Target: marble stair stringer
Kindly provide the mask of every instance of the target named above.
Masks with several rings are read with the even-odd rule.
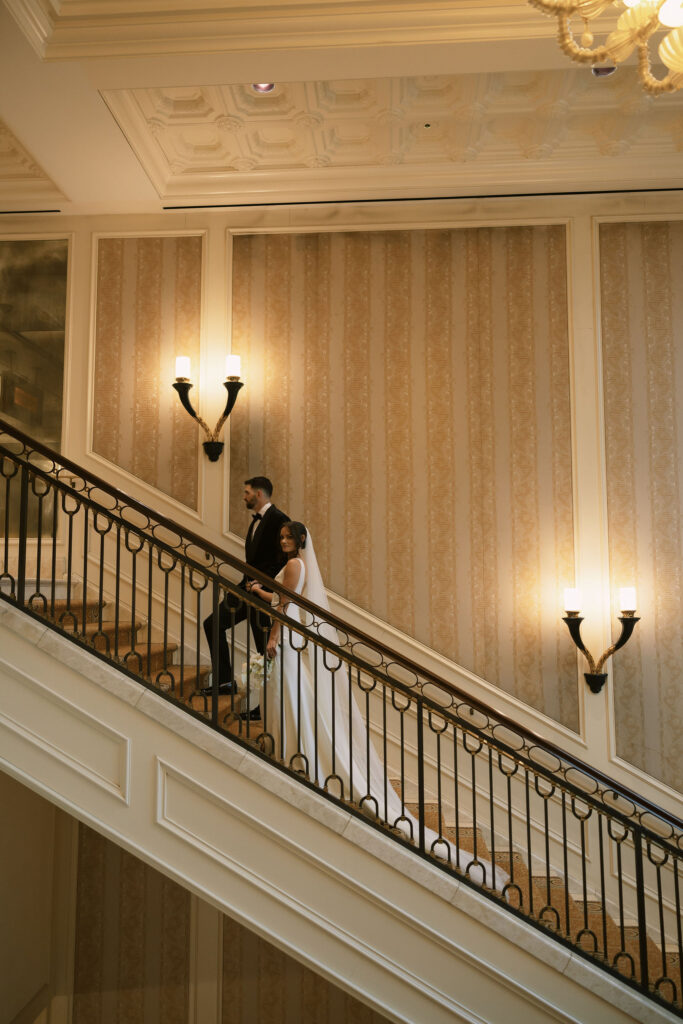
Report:
[[[235,743],[228,741],[163,699],[0,600],[0,768],[356,996],[390,1020],[444,1022],[587,1022],[667,1021],[672,1016],[562,946]]]

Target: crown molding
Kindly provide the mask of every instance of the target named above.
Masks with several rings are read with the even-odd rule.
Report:
[[[63,200],[64,196],[4,122],[0,121],[0,201],[10,200],[19,204],[41,200]]]
[[[404,46],[523,41],[549,38],[554,26],[520,0],[456,0],[412,0],[400,4],[368,0],[300,0],[296,4],[281,0],[246,5],[207,0],[199,11],[189,0],[144,0],[60,0],[4,0],[35,51],[48,61],[81,58],[210,53],[242,51],[304,50],[329,47]]]

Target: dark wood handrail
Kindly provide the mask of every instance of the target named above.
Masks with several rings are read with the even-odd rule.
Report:
[[[569,766],[595,781],[600,787],[624,798],[678,830],[683,831],[683,820],[539,735],[532,730],[497,712],[492,708],[453,684],[426,670],[420,665],[341,619],[265,576],[254,568],[171,519],[156,512],[141,502],[60,454],[25,434],[0,417],[0,431],[20,441],[25,447],[38,452],[55,463],[133,509],[149,519],[229,565],[240,573],[257,579],[270,589],[278,592],[343,633],[350,633],[360,642],[382,654],[388,663],[400,665],[425,682],[436,686],[475,710],[494,719],[495,725],[504,727],[524,738],[530,746],[544,749]],[[132,529],[141,529],[131,524]]]

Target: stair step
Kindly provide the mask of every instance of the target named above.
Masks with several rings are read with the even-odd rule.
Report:
[[[83,601],[81,597],[72,594],[69,600],[65,598],[55,599],[53,606],[47,597],[44,611],[41,601],[36,598],[30,606],[35,613],[41,614],[65,628],[78,630],[82,621],[83,609]],[[86,599],[85,619],[86,623],[96,622],[98,618],[100,607],[104,607],[107,602],[100,602],[98,598],[91,596]]]
[[[97,621],[85,623],[85,635],[97,650],[107,650],[113,654],[117,646],[115,640],[118,635],[118,651],[132,644],[134,636],[142,627],[143,623],[139,621],[135,622],[120,620],[118,625],[112,621],[103,621],[100,625]]]
[[[243,700],[239,695],[235,695],[234,699],[229,695],[218,696],[218,719],[223,729],[234,734],[250,738],[255,740],[258,735],[262,730],[262,722],[260,718],[247,721],[239,719],[238,715]],[[195,693],[186,700],[187,705],[207,718],[211,720],[213,699]]]
[[[186,663],[182,667],[182,676],[180,664],[175,663],[167,665],[166,669],[161,669],[162,677],[152,679],[164,692],[169,692],[179,699],[188,701],[197,689],[205,685],[205,681],[211,670],[210,665],[200,665],[198,675],[196,663]]]
[[[460,850],[474,854],[475,850],[475,835],[476,837],[476,853],[477,859],[491,860],[491,855],[482,833],[480,829],[469,826],[464,826],[460,825],[457,830],[454,825],[445,825],[442,830],[442,835],[450,842],[457,845]],[[496,861],[498,864],[498,856],[496,856]]]
[[[177,644],[173,643],[164,644],[159,642],[143,642],[135,644],[135,648],[124,651],[119,650],[119,659],[129,671],[152,679],[158,672],[164,668],[164,660],[168,669],[172,668],[172,655],[177,649]]]

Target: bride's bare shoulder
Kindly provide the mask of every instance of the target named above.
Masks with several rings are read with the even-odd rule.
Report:
[[[283,583],[291,589],[295,587],[304,568],[304,564],[301,558],[295,557],[288,560],[283,571],[284,572]]]

